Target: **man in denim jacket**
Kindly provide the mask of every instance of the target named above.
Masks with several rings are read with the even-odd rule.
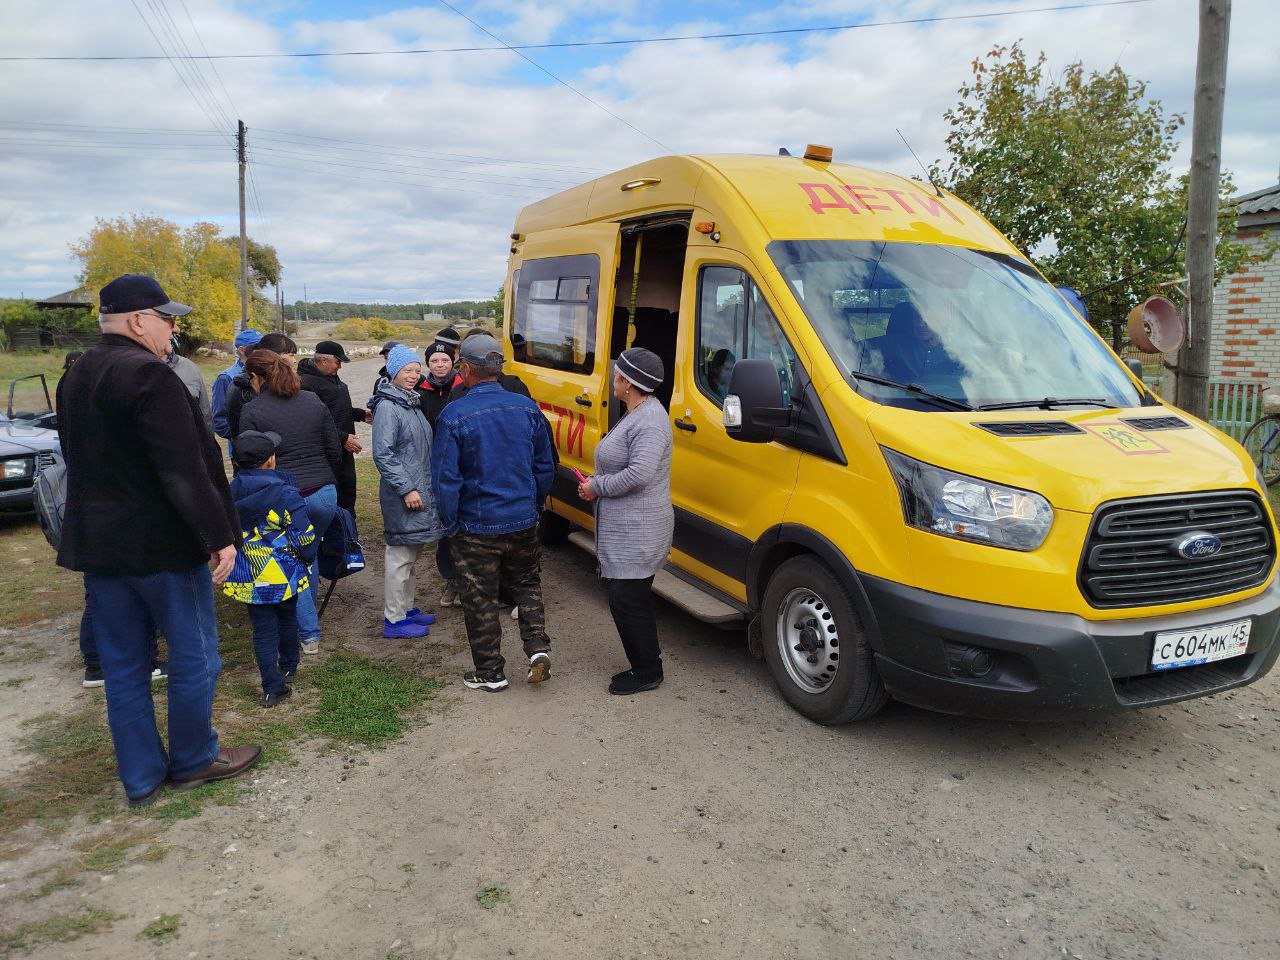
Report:
[[[537,524],[554,478],[554,460],[544,416],[532,399],[504,390],[497,381],[503,362],[500,344],[489,335],[472,335],[463,342],[459,358],[460,373],[468,390],[466,396],[445,406],[437,418],[432,453],[432,481],[438,514],[449,537],[457,569],[465,622],[476,670],[465,673],[463,682],[472,689],[496,691],[507,688],[501,649],[499,584],[506,586],[519,609],[519,624],[524,651],[530,660],[528,682],[539,683],[550,677],[550,657],[540,579]]]

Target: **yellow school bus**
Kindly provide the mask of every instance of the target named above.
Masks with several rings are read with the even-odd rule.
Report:
[[[1160,402],[1014,246],[963,201],[929,184],[833,161],[823,147],[800,156],[669,156],[613,173],[527,206],[512,232],[504,330],[512,362],[551,422],[561,462],[546,524],[548,536],[592,528],[591,506],[578,500],[573,470],[591,473],[594,446],[621,414],[610,390],[612,359],[629,346],[645,346],[661,356],[668,377],[657,395],[673,420],[674,545],[654,589],[707,621],[743,623],[786,700],[816,722],[839,723],[870,716],[890,697],[933,709],[988,717],[1048,719],[1167,703],[1251,683],[1271,669],[1280,650],[1275,522],[1253,465],[1238,445],[1210,426]]]

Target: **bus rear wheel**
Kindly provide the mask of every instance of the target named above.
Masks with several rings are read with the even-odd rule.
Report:
[[[850,593],[824,563],[809,555],[786,560],[772,575],[764,594],[760,621],[765,659],[782,696],[799,712],[817,722],[831,725],[866,719],[882,709],[888,698]]]

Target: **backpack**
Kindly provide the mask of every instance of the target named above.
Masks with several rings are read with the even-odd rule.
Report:
[[[60,547],[67,494],[67,473],[65,460],[59,452],[52,452],[50,461],[37,472],[33,487],[33,499],[38,521],[46,539],[55,550]]]
[[[350,511],[339,506],[330,525],[322,537],[318,552],[319,571],[322,578],[335,581],[363,570],[366,564],[355,521]]]

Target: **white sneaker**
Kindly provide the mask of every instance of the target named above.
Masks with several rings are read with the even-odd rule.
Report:
[[[459,594],[453,580],[447,580],[438,605],[443,607],[458,606],[460,602]]]
[[[510,616],[512,620],[519,620],[519,607],[517,606],[512,608]]]
[[[320,649],[319,643],[319,639],[307,641],[301,642],[301,650],[303,654],[318,654]]]
[[[547,652],[537,652],[530,657],[530,666],[527,679],[528,683],[540,683],[550,678],[551,660]]]

